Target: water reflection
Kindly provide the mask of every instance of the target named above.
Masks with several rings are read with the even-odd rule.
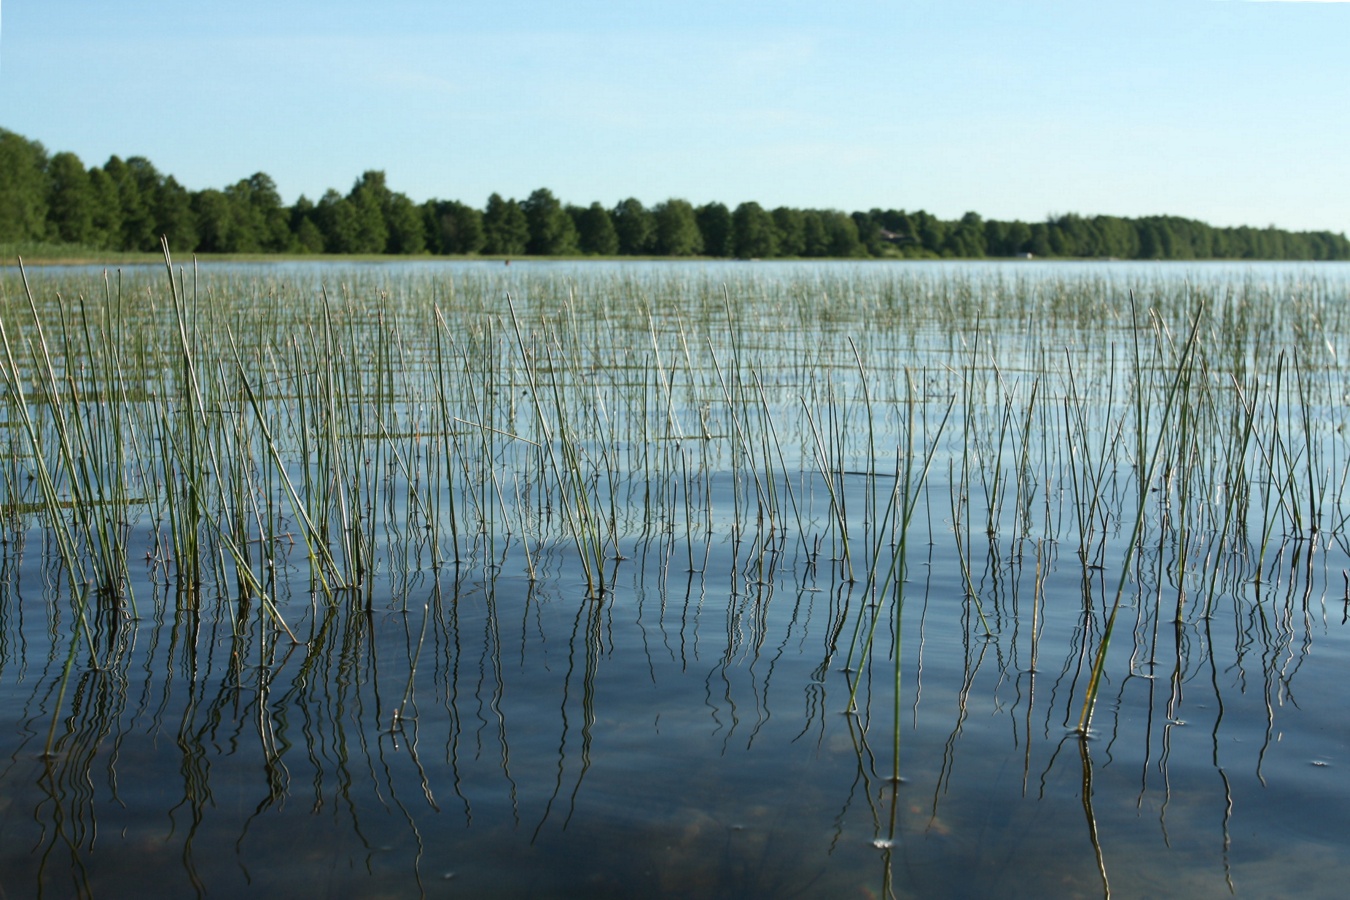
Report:
[[[1338,721],[1350,565],[1339,508],[1340,422],[1290,414],[1328,405],[1338,390],[1333,350],[1292,367],[1274,350],[1185,370],[1202,416],[1141,425],[1176,378],[1174,342],[1163,319],[1098,309],[1123,349],[1095,344],[1058,321],[1034,329],[1010,312],[995,329],[900,331],[897,294],[851,295],[877,328],[833,346],[840,310],[817,310],[781,285],[765,306],[812,323],[779,342],[757,316],[730,327],[727,295],[685,283],[690,309],[647,305],[634,346],[613,340],[615,309],[553,311],[536,284],[528,338],[503,339],[513,321],[485,308],[464,335],[393,330],[355,303],[325,311],[355,323],[342,373],[362,387],[334,392],[309,355],[324,335],[254,350],[269,393],[250,405],[241,381],[200,407],[214,449],[231,448],[218,511],[193,519],[183,506],[200,484],[169,455],[129,480],[147,491],[163,478],[169,501],[128,503],[58,546],[23,468],[37,458],[10,441],[0,583],[0,889],[49,896],[167,893],[787,896],[1222,894],[1288,887],[1334,897],[1345,872],[1336,855],[1349,828]],[[122,599],[74,576],[104,524],[121,534],[133,588]],[[977,301],[959,284],[923,294],[955,318]],[[1096,663],[1104,659],[1090,728],[1077,728]],[[545,387],[573,393],[542,414],[530,398]],[[154,424],[163,442],[191,441],[167,416]],[[403,355],[442,367],[367,365]],[[1046,362],[1055,338],[1066,338],[1066,363]],[[297,421],[308,426],[264,436],[264,424]],[[50,503],[58,522],[88,505]],[[564,366],[559,334],[581,338]],[[569,443],[545,433],[565,415]]]
[[[1090,738],[1071,734],[1074,700],[1103,617],[1101,570],[1060,559],[1053,541],[1024,542],[1011,553],[996,534],[986,539],[972,594],[958,568],[926,546],[911,562],[902,610],[861,594],[864,585],[814,579],[794,544],[768,533],[707,548],[704,572],[684,571],[687,547],[656,536],[633,544],[619,563],[625,587],[606,600],[585,599],[563,550],[538,548],[535,561],[549,581],[505,578],[486,557],[479,568],[390,575],[390,593],[294,597],[280,603],[301,643],[294,643],[248,600],[184,607],[165,583],[140,601],[155,617],[69,616],[49,583],[38,606],[22,601],[22,585],[43,568],[9,558],[3,621],[6,649],[39,639],[48,647],[41,670],[26,673],[12,649],[3,658],[6,684],[28,684],[20,734],[8,740],[6,840],[6,879],[34,884],[46,896],[118,894],[148,883],[121,863],[131,857],[188,891],[290,885],[284,851],[342,881],[400,870],[415,893],[496,887],[506,894],[542,885],[522,872],[603,839],[549,881],[549,890],[623,892],[644,884],[668,892],[767,895],[793,887],[807,894],[827,894],[872,867],[856,886],[886,897],[955,887],[939,873],[960,864],[970,887],[1017,875],[1048,846],[1067,856],[1030,883],[1049,890],[1058,877],[1091,894],[1133,893],[1140,885],[1118,874],[1156,840],[1238,888],[1246,882],[1234,826],[1270,806],[1251,789],[1286,779],[1291,763],[1276,752],[1312,668],[1312,636],[1340,621],[1322,613],[1327,564],[1300,541],[1271,549],[1260,587],[1198,585],[1195,599],[1162,555],[1139,554],[1129,659]],[[878,609],[890,636],[858,673],[841,672],[833,653],[840,636]],[[1073,831],[1052,810],[1076,801],[1090,870],[1072,864]],[[1200,604],[1210,615],[1176,621],[1176,608]],[[1083,597],[1080,616],[1055,609]]]

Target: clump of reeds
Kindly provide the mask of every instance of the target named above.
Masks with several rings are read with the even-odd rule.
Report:
[[[128,560],[147,554],[175,581],[175,603],[194,608],[210,597],[247,601],[284,635],[288,577],[320,602],[375,603],[381,581],[393,592],[411,572],[474,565],[490,577],[515,567],[537,581],[560,546],[592,599],[609,595],[632,540],[656,537],[696,571],[724,539],[753,581],[783,573],[781,550],[794,548],[798,576],[861,584],[868,601],[829,642],[855,673],[874,663],[888,616],[897,658],[907,552],[921,527],[955,559],[976,627],[988,638],[1006,624],[998,597],[980,583],[979,548],[991,583],[1028,549],[1064,541],[1077,552],[1085,620],[1101,631],[1079,724],[1086,730],[1145,539],[1176,591],[1165,600],[1174,621],[1212,614],[1223,573],[1265,578],[1283,540],[1344,542],[1350,463],[1337,435],[1345,386],[1337,346],[1350,325],[1323,285],[1199,287],[1144,281],[1135,304],[1105,275],[1034,279],[1003,269],[976,275],[869,267],[802,276],[770,268],[707,276],[666,269],[593,278],[550,269],[519,276],[487,270],[399,278],[360,268],[330,284],[173,268],[160,271],[35,289],[21,278],[0,312],[7,439],[2,501],[12,517],[42,522],[61,565],[96,606],[136,614]],[[1099,599],[1090,585],[1108,567],[1117,579],[1115,595]]]

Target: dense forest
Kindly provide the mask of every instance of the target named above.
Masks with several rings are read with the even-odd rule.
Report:
[[[521,201],[492,194],[482,209],[458,201],[430,199],[420,204],[388,188],[383,171],[365,171],[345,195],[332,188],[316,201],[302,196],[291,206],[284,205],[273,179],[261,172],[221,189],[189,190],[143,157],[111,158],[100,167],[87,168],[73,152],[48,153],[41,144],[0,128],[0,244],[57,244],[106,251],[155,251],[163,234],[175,252],[276,253],[700,256],[737,258],[1038,257],[1149,259],[1350,260],[1350,242],[1343,234],[1244,227],[1220,228],[1176,216],[1123,217],[1064,215],[1037,222],[986,220],[974,212],[946,221],[922,211],[765,208],[751,201],[732,208],[717,202],[696,206],[680,198],[649,206],[631,197],[608,209],[597,201],[585,206],[566,204],[542,187]]]

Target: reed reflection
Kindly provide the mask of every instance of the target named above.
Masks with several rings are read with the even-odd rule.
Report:
[[[115,877],[136,885],[103,842],[163,869],[167,847],[182,891],[295,890],[287,871],[361,872],[409,893],[449,890],[558,893],[650,887],[764,895],[776,888],[944,893],[956,871],[977,884],[1130,894],[1140,858],[1240,885],[1259,855],[1241,843],[1253,824],[1285,810],[1267,783],[1337,798],[1303,754],[1343,652],[1345,541],[1342,370],[1286,318],[1327,294],[1314,286],[1279,309],[1166,292],[1148,307],[1073,284],[1023,290],[850,281],[826,303],[774,285],[678,286],[656,299],[602,285],[529,284],[508,302],[475,283],[372,302],[352,289],[295,295],[294,306],[192,295],[181,275],[169,296],[89,308],[89,361],[46,360],[38,329],[73,354],[80,333],[56,334],[62,307],[37,301],[8,317],[0,496],[9,541],[0,547],[0,702],[21,707],[15,736],[3,738],[6,845],[38,848],[7,864],[25,881],[89,895]],[[115,340],[118,315],[144,318],[136,355]],[[129,539],[148,559],[122,575]],[[84,476],[75,446],[104,457]],[[97,413],[81,426],[65,416],[77,403]],[[81,365],[122,382],[95,389]]]

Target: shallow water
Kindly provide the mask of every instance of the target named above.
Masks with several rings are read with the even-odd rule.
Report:
[[[441,524],[435,553],[410,517],[406,477],[392,476],[370,487],[374,569],[360,590],[312,590],[313,565],[294,538],[269,543],[276,576],[270,598],[298,644],[230,580],[186,599],[162,550],[162,524],[150,508],[134,510],[128,541],[135,611],[76,602],[49,533],[36,513],[11,519],[0,559],[0,888],[5,895],[602,896],[1340,896],[1347,871],[1340,851],[1350,833],[1349,735],[1338,705],[1349,663],[1340,487],[1347,459],[1335,402],[1322,402],[1317,426],[1252,445],[1253,458],[1315,459],[1325,490],[1305,501],[1252,477],[1251,521],[1223,531],[1229,497],[1210,458],[1146,488],[1157,495],[1128,554],[1139,487],[1130,452],[1108,453],[1117,420],[1134,412],[1109,385],[1142,370],[1124,363],[1129,332],[1010,324],[962,337],[939,323],[926,332],[876,326],[872,279],[815,282],[801,291],[850,289],[861,300],[834,325],[788,335],[769,312],[733,337],[689,312],[682,319],[695,361],[703,339],[723,370],[766,386],[762,401],[737,405],[703,365],[673,366],[668,405],[687,435],[677,442],[659,433],[668,416],[639,331],[628,375],[603,364],[611,350],[595,344],[590,393],[609,402],[579,443],[597,460],[591,497],[615,510],[604,594],[589,597],[577,545],[557,526],[562,514],[521,441],[494,443],[450,485],[463,509],[482,473],[497,472],[501,493],[453,546]],[[1087,442],[1057,444],[1068,408],[1059,353],[1077,339]],[[1089,674],[1119,584],[1122,600],[1088,737],[1076,732]],[[1105,509],[1085,531],[1071,473],[1088,474],[1098,459]],[[1307,361],[1309,402],[1343,389],[1338,363]],[[908,471],[917,494],[908,529],[884,519]],[[875,436],[864,440],[868,419],[849,339],[867,363]],[[525,405],[493,426],[528,437],[531,409]],[[899,464],[936,448],[925,480]],[[1306,519],[1320,507],[1320,530],[1295,532],[1292,506]],[[546,309],[548,287],[526,280],[523,293]],[[1327,305],[1347,300],[1339,281],[1324,289]],[[663,469],[663,459],[683,459],[697,475]],[[1329,327],[1332,358],[1350,337]],[[1175,488],[1188,478],[1218,500]]]

